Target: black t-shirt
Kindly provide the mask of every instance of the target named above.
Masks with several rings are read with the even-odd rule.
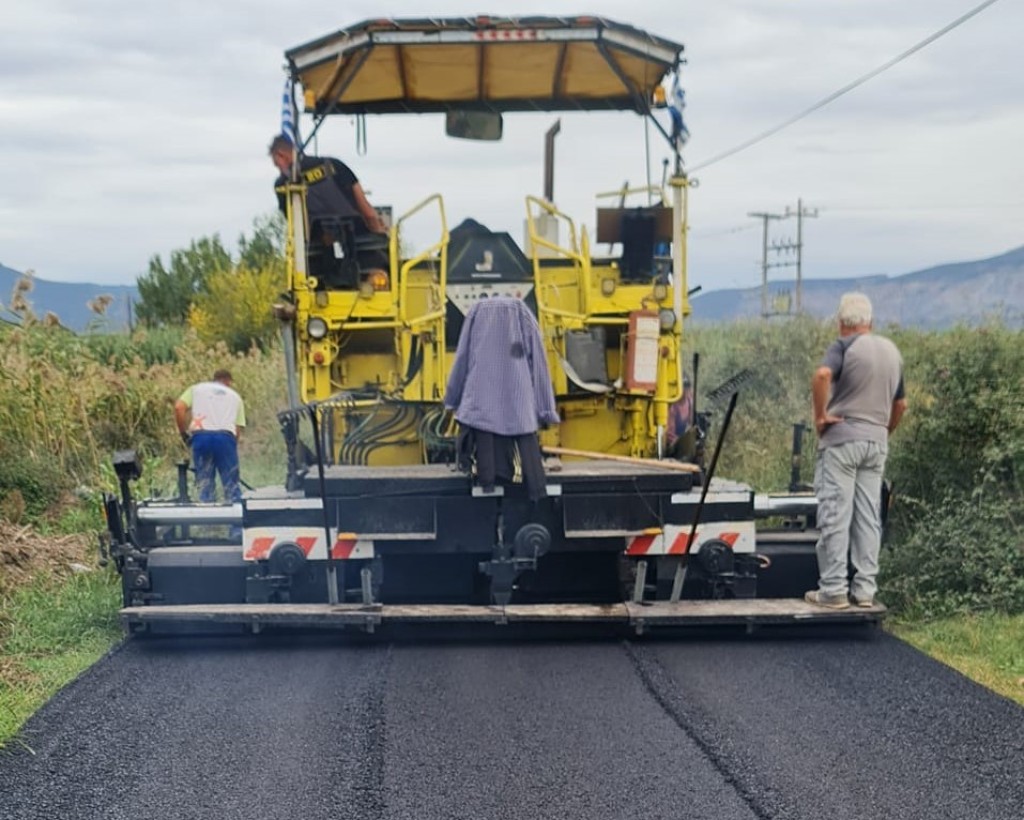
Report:
[[[301,158],[299,164],[300,176],[307,186],[307,210],[311,220],[333,216],[348,217],[361,216],[352,189],[358,180],[353,171],[341,161],[330,157],[324,158],[306,156]],[[278,191],[277,195],[280,211],[285,212],[285,196]],[[284,185],[287,181],[285,175],[280,175],[275,182],[275,188]]]

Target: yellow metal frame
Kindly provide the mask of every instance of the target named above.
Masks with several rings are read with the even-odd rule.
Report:
[[[542,436],[546,443],[568,442],[580,448],[655,457],[671,404],[682,396],[682,319],[691,312],[686,292],[685,253],[688,179],[680,175],[669,180],[674,212],[680,217],[673,239],[675,282],[657,299],[653,282],[622,282],[616,263],[593,261],[587,229],[547,200],[533,196],[526,197],[527,229],[538,315],[563,423]],[[304,244],[308,231],[304,203],[304,185],[284,185],[287,203],[289,283],[296,298],[296,356],[302,397],[324,399],[375,371],[384,394],[430,403],[441,403],[449,366],[446,332],[449,229],[442,195],[429,195],[400,216],[390,230],[388,243],[390,280],[388,288],[368,296],[359,292],[315,290],[305,267]],[[629,391],[622,385],[603,395],[571,394],[562,363],[568,331],[603,325],[619,336],[619,349],[608,352],[613,370],[624,367],[625,332],[630,312],[647,308],[658,310],[672,306],[676,317],[674,326],[660,334],[656,388],[650,393]],[[401,260],[401,237],[411,220],[433,211],[441,226],[438,241],[408,259]],[[346,359],[346,340],[338,334],[389,332],[394,342],[387,351],[370,337],[370,346]],[[563,226],[569,239],[564,246],[538,233],[538,219],[549,216]],[[329,323],[328,337],[317,341],[306,337],[305,324],[311,316],[321,316]],[[423,360],[412,383],[402,382],[414,354],[417,335]],[[606,277],[615,280],[613,289],[602,292],[600,284]],[[374,406],[372,400],[355,402],[356,410]],[[416,269],[433,260],[432,274]],[[627,194],[650,192],[649,188],[626,189]],[[412,450],[403,444],[404,454],[394,458],[407,458]],[[313,362],[316,353],[322,354],[322,364]]]

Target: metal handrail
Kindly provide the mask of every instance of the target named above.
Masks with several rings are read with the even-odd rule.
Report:
[[[446,366],[446,334],[448,249],[450,238],[443,199],[440,194],[432,194],[397,219],[392,233],[391,254],[394,270],[399,272],[399,316],[403,327],[409,331],[427,324],[437,325],[435,335],[438,353],[434,361],[436,385],[444,385]],[[398,237],[400,225],[436,201],[441,223],[441,236],[439,241],[419,254],[399,265]],[[419,263],[436,257],[439,263],[438,304],[437,309],[422,316],[410,318],[408,314],[408,277],[413,268]],[[396,345],[402,346],[405,342],[396,338]]]
[[[436,321],[445,316],[445,309],[447,274],[447,253],[449,241],[449,234],[443,200],[440,194],[433,194],[419,203],[400,217],[392,228],[390,249],[393,273],[398,272],[398,241],[399,229],[401,225],[432,202],[437,201],[441,221],[442,233],[440,241],[431,246],[419,254],[401,264],[400,273],[398,277],[399,287],[399,318],[410,328],[424,323]],[[439,257],[440,265],[440,283],[441,307],[432,313],[410,320],[407,314],[407,282],[409,273],[415,265],[434,257],[436,253]]]
[[[617,190],[599,193],[595,195],[595,199],[607,199],[619,197],[624,200],[628,196],[647,193],[648,194],[657,193],[661,201],[661,205],[665,207],[671,207],[664,187],[660,185],[652,185],[654,184],[636,187],[624,187]]]
[[[538,311],[551,315],[583,321],[589,313],[589,307],[591,284],[589,256],[581,252],[581,241],[584,249],[589,253],[589,244],[584,227],[578,240],[575,222],[566,214],[557,209],[552,203],[534,196],[526,196],[527,222],[534,272],[534,281],[538,304]],[[543,304],[543,285],[540,274],[540,259],[536,252],[536,246],[547,248],[572,261],[579,277],[582,306],[582,312],[573,312],[549,307]],[[530,206],[536,206],[555,218],[565,221],[569,225],[571,248],[564,248],[538,235],[535,228],[534,209]]]

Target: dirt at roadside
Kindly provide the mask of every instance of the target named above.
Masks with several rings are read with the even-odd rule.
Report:
[[[34,578],[45,577],[56,579],[65,577],[84,568],[93,569],[96,565],[96,553],[95,536],[80,534],[56,536],[43,536],[30,525],[14,524],[0,520],[0,597],[7,595]]]

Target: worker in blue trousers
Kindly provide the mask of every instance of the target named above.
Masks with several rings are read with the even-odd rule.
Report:
[[[184,443],[191,447],[199,500],[207,503],[215,501],[215,479],[219,473],[226,502],[241,501],[240,473],[237,445],[241,431],[246,425],[243,399],[232,387],[232,375],[227,369],[216,370],[211,381],[198,383],[187,388],[175,402],[174,410],[177,427]]]

